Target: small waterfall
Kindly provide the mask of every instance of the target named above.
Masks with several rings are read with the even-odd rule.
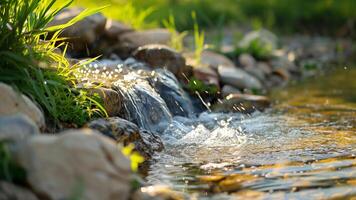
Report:
[[[194,109],[189,97],[180,86],[178,81],[172,73],[163,69],[157,69],[153,71],[143,64],[129,58],[125,61],[117,61],[107,60],[97,61],[93,63],[81,70],[83,77],[80,78],[83,82],[103,84],[106,87],[110,87],[119,92],[122,97],[124,110],[121,112],[124,118],[135,123],[139,126],[145,129],[161,133],[165,130],[172,121],[173,116],[178,116],[189,117],[193,116]]]
[[[131,72],[124,76],[124,80],[119,80],[114,83],[114,88],[120,92],[123,97],[125,110],[124,111],[125,118],[135,123],[139,126],[148,130],[161,132],[172,120],[172,115],[169,110],[166,103],[156,91],[149,83],[145,78],[135,72]]]

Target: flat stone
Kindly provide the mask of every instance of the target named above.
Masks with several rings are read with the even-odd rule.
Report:
[[[221,91],[222,96],[225,97],[226,97],[231,94],[241,94],[241,91],[238,89],[230,85],[224,85]]]
[[[237,68],[220,66],[218,69],[218,74],[220,75],[220,79],[224,84],[228,84],[240,89],[246,89],[244,88],[251,89],[262,89],[262,86],[259,80],[246,72],[244,70]]]

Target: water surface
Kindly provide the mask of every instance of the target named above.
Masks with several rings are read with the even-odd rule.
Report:
[[[356,198],[356,68],[342,67],[326,74],[280,90],[271,94],[275,103],[273,108],[263,113],[255,113],[249,116],[237,114],[203,113],[196,119],[180,117],[174,117],[173,121],[163,134],[163,138],[166,148],[164,152],[156,155],[147,177],[148,182],[154,184],[165,184],[170,186],[175,190],[183,192],[188,196],[200,199],[273,199],[277,198],[286,199],[347,199]]]

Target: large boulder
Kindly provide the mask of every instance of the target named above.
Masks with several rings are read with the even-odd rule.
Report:
[[[21,147],[14,156],[18,163],[26,170],[27,176],[27,180],[31,188],[38,194],[52,200],[70,199],[78,195],[80,199],[93,200],[125,200],[129,198],[131,186],[131,178],[130,161],[122,154],[120,150],[114,142],[95,131],[88,129],[70,130],[58,135],[36,135],[28,139]]]
[[[0,102],[0,116],[7,116],[20,113],[25,115],[29,117],[32,121],[34,121],[37,125],[41,129],[45,127],[45,120],[44,116],[42,112],[28,97],[17,92],[11,87],[10,86],[3,83],[0,83],[0,95],[1,93]]]
[[[185,58],[179,53],[173,49],[165,45],[155,44],[149,44],[151,45],[147,45],[139,47],[133,54],[134,58],[135,58],[140,61],[148,63],[152,68],[166,68],[174,74],[177,75],[184,73],[185,65],[186,65]]]
[[[237,68],[220,66],[219,65],[218,72],[221,82],[235,87],[241,89],[262,89],[262,85],[258,79],[244,71],[244,70]]]
[[[95,41],[97,41],[104,32],[106,23],[106,18],[102,14],[98,13],[93,15],[92,15],[83,19],[75,24],[67,28],[65,28],[61,34],[61,36],[69,38],[70,45],[68,50],[79,54],[86,51],[89,47],[94,45]],[[49,27],[52,26],[64,24],[68,22],[80,14],[85,9],[76,7],[76,8],[65,9],[57,15],[54,18],[48,25]]]
[[[257,110],[262,111],[270,106],[270,101],[267,97],[263,96],[254,95],[242,94],[232,94],[228,96],[225,99],[218,103],[214,105],[213,104],[212,110],[216,112],[234,112],[247,113],[251,113]]]
[[[31,191],[27,189],[20,186],[15,185],[11,183],[1,181],[0,184],[0,200],[38,200],[37,196]]]
[[[160,152],[163,148],[163,144],[159,137],[152,133],[148,131],[144,130],[140,130],[138,126],[133,123],[121,118],[115,117],[104,119],[98,119],[91,122],[86,126],[99,131],[103,134],[115,140],[119,143],[121,143],[126,146],[130,144],[135,144],[135,150],[139,152],[143,156],[147,159],[151,158],[155,152]]]

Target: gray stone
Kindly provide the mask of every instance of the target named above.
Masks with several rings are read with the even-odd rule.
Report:
[[[9,116],[4,117],[4,116],[0,117],[0,141],[17,141],[25,139],[32,135],[39,134],[39,130],[35,123],[31,120],[25,115],[19,114],[15,115]]]
[[[241,69],[229,67],[220,66],[218,69],[218,73],[220,76],[221,80],[224,84],[228,84],[237,88],[242,89],[246,89],[244,88],[251,89],[259,89],[263,88],[259,80],[254,77],[243,70]]]
[[[148,30],[140,31],[128,32],[121,35],[119,39],[121,44],[132,50],[133,50],[141,46],[147,45],[150,44],[163,44],[168,45],[171,40],[172,35],[170,31],[166,29],[150,29]]]
[[[79,198],[89,200],[125,200],[129,198],[131,187],[131,177],[130,162],[121,152],[115,142],[95,131],[88,129],[70,130],[57,135],[36,135],[27,140],[14,156],[20,165],[26,170],[28,182],[31,188],[37,193],[47,197],[52,200],[69,199],[73,196],[74,192],[82,191]]]
[[[140,130],[138,126],[133,123],[123,119],[116,117],[111,117],[113,118],[101,119],[95,120],[89,123],[87,126],[93,129],[95,129],[107,136],[126,146],[130,144],[135,144],[135,150],[139,152],[143,156],[147,159],[151,158],[155,152],[160,152],[163,148],[163,144],[158,136],[148,131],[144,130]]]
[[[45,119],[43,114],[41,110],[27,97],[26,96],[16,92],[12,87],[3,83],[0,83],[0,95],[1,93],[0,102],[0,116],[6,116],[20,113],[25,115],[27,116],[36,123],[38,127],[42,129],[45,128]]]
[[[241,67],[245,68],[249,68],[257,66],[256,65],[256,60],[249,54],[244,53],[242,54],[238,57],[239,65],[240,63]]]

